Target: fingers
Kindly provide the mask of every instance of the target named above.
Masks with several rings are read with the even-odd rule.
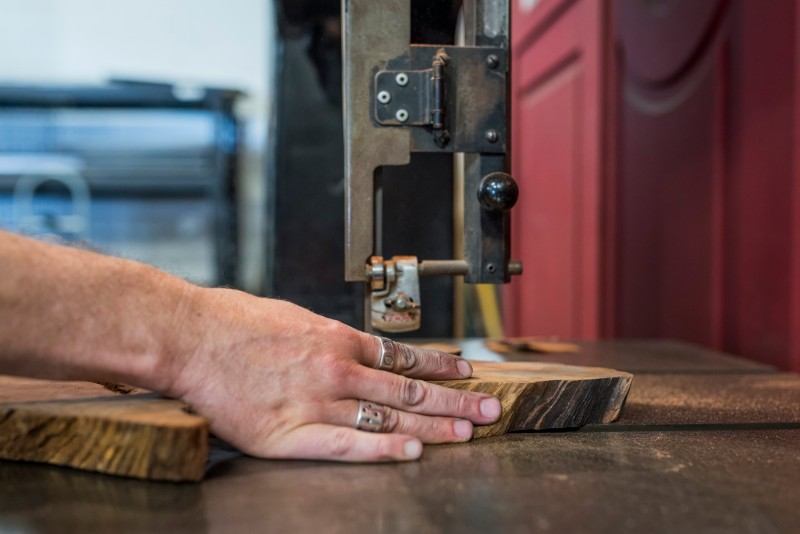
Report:
[[[269,456],[274,458],[324,460],[348,462],[377,462],[410,461],[418,459],[422,453],[422,443],[415,437],[395,433],[391,434],[378,434],[359,431],[351,428],[321,424],[311,424],[297,428],[283,438],[277,450],[270,451]]]
[[[473,433],[473,426],[470,421],[456,418],[427,416],[406,412],[386,406],[383,406],[383,425],[378,431],[382,433],[394,433],[416,437],[424,443],[432,444],[465,442],[471,440]],[[344,426],[353,426],[354,415],[358,412],[360,402],[353,400],[343,400],[328,406],[325,419],[327,423]]]
[[[373,368],[377,367],[383,352],[388,356],[387,362],[390,366],[386,370],[409,377],[427,379],[464,379],[472,376],[472,367],[465,359],[443,352],[411,346],[386,339],[364,334],[362,338],[362,353],[359,359],[360,363]]]
[[[490,395],[457,390],[393,374],[361,367],[354,369],[349,388],[353,390],[347,397],[365,399],[377,403],[393,407],[403,411],[428,415],[466,419],[476,424],[489,424],[498,420],[501,413],[500,401]]]

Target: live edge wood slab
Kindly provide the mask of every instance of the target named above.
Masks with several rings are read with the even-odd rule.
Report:
[[[209,424],[203,417],[192,414],[185,404],[146,393],[116,394],[96,384],[52,382],[0,377],[0,459],[40,462],[123,476],[154,480],[195,481],[203,479],[209,450]],[[468,380],[438,382],[448,387],[494,394],[502,401],[503,415],[499,423],[475,429],[475,438],[499,435],[510,431],[576,428],[587,424],[612,422],[618,417],[631,385],[632,375],[612,370],[526,362],[493,363],[473,361],[474,377]]]
[[[126,395],[114,393],[102,386],[89,383],[53,382],[0,377],[0,459],[40,462],[117,475],[144,479],[172,481],[194,481],[202,479],[205,472],[209,448],[209,424],[204,418],[188,413],[187,406],[180,402],[145,393]]]
[[[495,424],[475,428],[474,437],[479,438],[501,435],[509,432],[577,428],[589,424],[610,423],[618,418],[631,386],[633,374],[607,369],[532,362],[473,362],[473,377],[467,380],[445,381],[436,382],[448,387],[492,394],[500,399],[503,409],[501,419]]]

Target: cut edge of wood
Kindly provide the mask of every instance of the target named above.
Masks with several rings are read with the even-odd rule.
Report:
[[[572,378],[567,382],[557,379],[546,379],[528,382],[521,381],[492,381],[486,378],[479,382],[472,379],[453,381],[437,381],[438,384],[458,389],[492,394],[499,398],[504,414],[498,422],[491,425],[475,426],[473,438],[478,439],[502,435],[511,432],[533,432],[547,430],[575,429],[592,424],[610,424],[618,419],[628,396],[634,377],[631,373],[602,368],[592,368],[599,372],[607,372],[608,376]],[[534,414],[547,413],[557,405],[565,392],[564,387],[574,391],[568,393],[574,395],[576,388],[588,387],[601,387],[607,394],[585,394],[594,396],[596,400],[567,413],[554,414],[545,422],[531,423]],[[530,394],[539,404],[534,412],[523,405]],[[541,395],[550,395],[550,399],[542,404]]]
[[[69,467],[81,470],[144,480],[181,482],[200,481],[204,477],[209,453],[209,423],[201,417],[185,414],[194,423],[177,427],[133,420],[118,420],[94,414],[86,415],[63,413],[56,416],[41,410],[52,402],[30,403],[0,405],[0,460],[25,461]],[[78,446],[70,446],[76,435],[83,438]],[[118,450],[125,450],[125,455],[113,454]]]

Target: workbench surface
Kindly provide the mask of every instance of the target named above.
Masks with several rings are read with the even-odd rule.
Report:
[[[637,373],[628,405],[619,423],[566,432],[519,434],[483,440],[467,445],[428,447],[421,462],[395,465],[344,465],[315,462],[270,462],[241,457],[213,465],[205,482],[198,484],[147,483],[46,466],[0,462],[0,532],[55,531],[94,532],[205,532],[463,532],[800,532],[800,377],[678,342],[632,342],[584,344],[581,355],[511,355],[511,359],[528,359],[608,366]]]

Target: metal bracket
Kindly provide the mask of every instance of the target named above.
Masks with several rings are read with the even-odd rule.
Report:
[[[389,261],[377,256],[370,259],[370,263],[367,267],[367,276],[371,283],[370,304],[370,321],[373,328],[382,332],[399,333],[413,331],[419,329],[421,325],[421,303],[419,277],[419,263],[417,257],[407,256],[396,256]]]
[[[416,20],[411,0],[342,0],[343,28],[346,208],[345,276],[348,281],[367,282],[365,323],[385,332],[408,332],[420,326],[419,276],[463,276],[466,283],[503,283],[522,271],[521,264],[510,260],[510,211],[517,199],[518,189],[508,171],[509,26],[510,0],[462,0],[462,28],[454,46],[435,44],[413,44],[411,22],[434,30],[447,29],[453,21]],[[456,251],[454,259],[420,261],[415,257],[396,257],[386,261],[381,257],[384,249],[384,176],[375,179],[380,169],[407,166],[415,153],[440,154],[439,160],[447,160],[453,152],[465,154],[453,196],[460,195],[458,212],[463,214],[463,251]]]
[[[372,115],[375,122],[382,127],[412,127],[412,152],[467,152],[504,153],[506,149],[506,115],[507,51],[501,48],[485,47],[444,47],[425,45],[412,45],[408,53],[387,62],[385,67],[375,73],[374,78]]]
[[[435,55],[431,68],[420,70],[382,70],[377,73],[375,79],[375,116],[378,123],[385,126],[428,126],[439,131],[444,128],[444,71],[448,58],[443,49]]]

